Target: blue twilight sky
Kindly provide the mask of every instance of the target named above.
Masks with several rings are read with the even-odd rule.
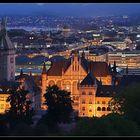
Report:
[[[55,15],[70,16],[99,16],[114,15],[136,14],[140,14],[140,3],[76,3],[54,3],[56,4],[48,3],[12,3],[10,4],[6,3],[4,4],[0,3],[0,15],[40,15]]]

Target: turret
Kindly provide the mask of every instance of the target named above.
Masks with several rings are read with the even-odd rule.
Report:
[[[117,72],[116,67],[116,62],[114,60],[113,71],[115,74]]]
[[[47,74],[46,71],[46,65],[44,61],[43,66],[42,74]]]

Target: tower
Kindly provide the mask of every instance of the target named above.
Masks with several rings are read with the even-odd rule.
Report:
[[[45,100],[44,95],[46,93],[47,79],[46,65],[44,61],[42,73],[42,81],[41,82],[42,86],[40,87],[42,87],[41,91],[42,89],[41,94],[41,108],[42,110],[46,110],[47,109],[45,105],[44,104]]]
[[[15,80],[15,50],[14,46],[9,38],[7,34],[6,27],[6,18],[4,19],[3,17],[0,27],[0,80],[7,79],[5,80],[11,81]]]

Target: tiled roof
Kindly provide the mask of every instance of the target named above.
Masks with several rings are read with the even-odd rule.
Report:
[[[102,85],[98,86],[96,94],[97,97],[111,97],[115,94],[118,93],[119,87],[118,86],[106,85]]]
[[[90,72],[96,77],[105,76],[110,75],[110,73],[108,65],[106,62],[95,62],[89,61],[85,59],[81,58],[81,65],[88,74],[88,71],[92,71]],[[71,60],[69,59],[61,61],[53,61],[51,66],[49,70],[47,71],[47,75],[50,76],[62,76],[62,71],[66,72],[65,71],[67,70],[71,63]]]
[[[90,61],[89,64],[90,71],[92,72],[95,77],[99,77],[102,76],[100,77],[110,75],[110,73],[108,65],[106,62],[96,62]]]
[[[95,85],[96,83],[96,79],[93,75],[92,73],[88,73],[87,75],[80,84],[81,85]]]

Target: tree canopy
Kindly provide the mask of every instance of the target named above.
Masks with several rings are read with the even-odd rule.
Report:
[[[21,90],[11,90],[9,91],[10,95],[7,99],[7,102],[10,102],[10,108],[8,112],[7,113],[8,119],[9,119],[11,123],[17,123],[22,122],[27,123],[31,123],[31,121],[33,113],[33,109],[31,107],[31,102],[27,97],[28,91],[23,89],[19,89]]]
[[[63,123],[68,122],[72,121],[71,120],[71,114],[73,110],[72,105],[72,101],[70,96],[70,92],[65,91],[67,90],[62,90],[56,85],[52,85],[54,86],[49,86],[46,91],[46,94],[44,94],[45,100],[46,100],[45,103],[46,104],[48,109],[47,108],[46,120],[48,120],[47,123],[48,124],[54,125],[58,123],[65,122]]]

